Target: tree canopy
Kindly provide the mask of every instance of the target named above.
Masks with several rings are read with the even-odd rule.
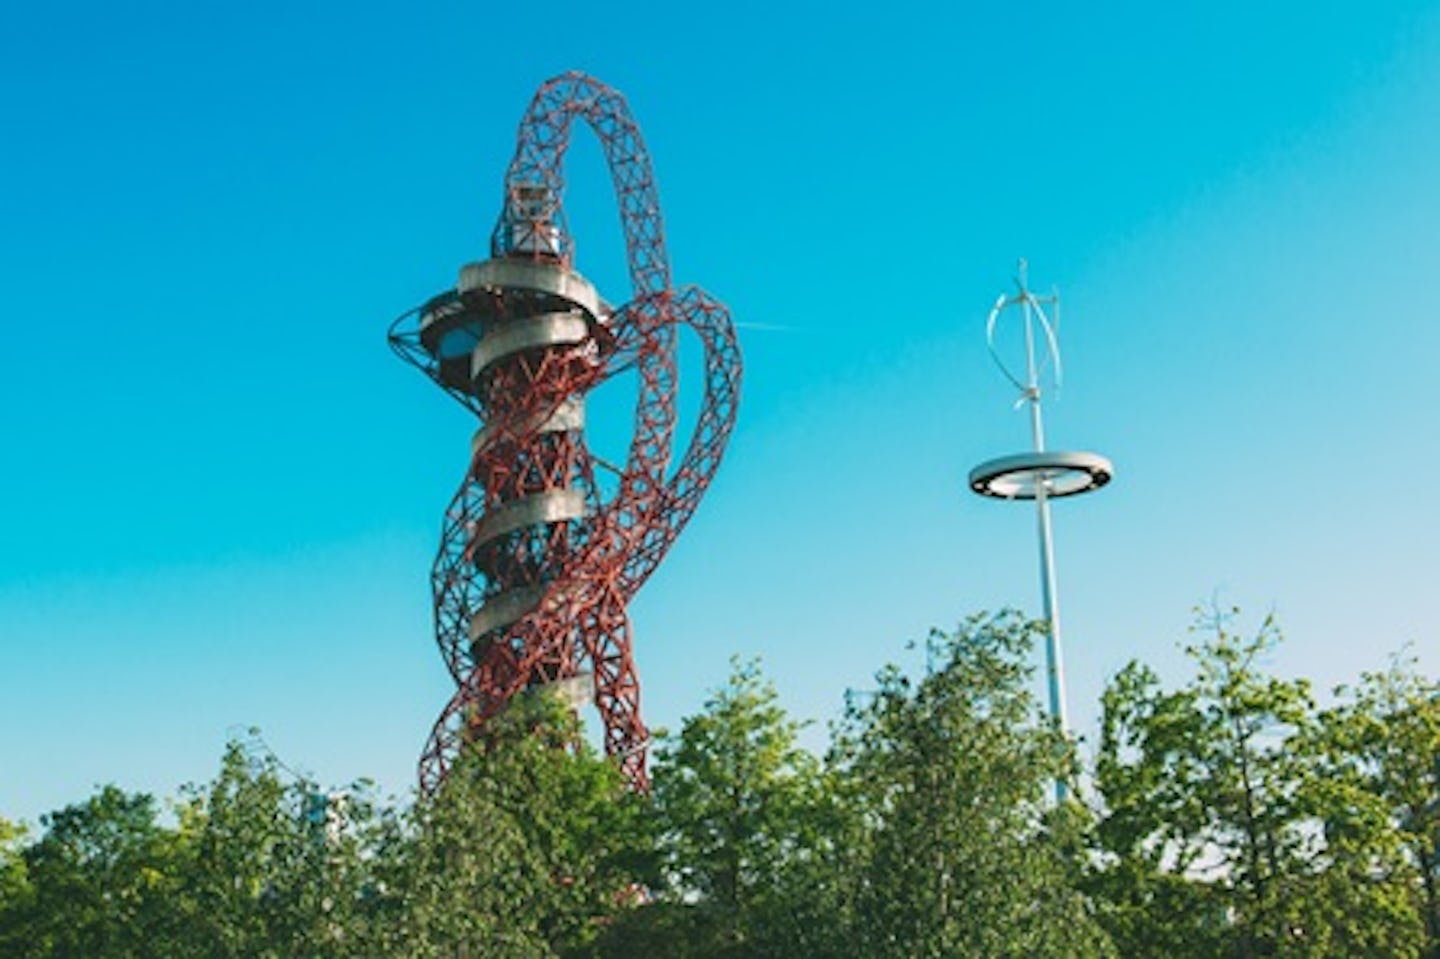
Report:
[[[1102,693],[1100,734],[1089,763],[1034,701],[1031,663],[1041,627],[1013,613],[976,616],[917,645],[924,668],[881,667],[870,689],[848,692],[824,754],[812,754],[757,661],[734,660],[730,676],[674,733],[657,733],[651,794],[627,792],[613,765],[587,745],[574,713],[541,692],[524,698],[490,723],[434,797],[404,803],[380,798],[365,780],[325,790],[244,738],[227,745],[214,778],[165,801],[110,786],[41,818],[37,828],[0,818],[0,954],[9,957],[486,957],[662,955],[684,957],[1146,957],[1230,959],[1269,957],[1440,957],[1440,687],[1401,656],[1321,702],[1305,680],[1275,677],[1264,668],[1281,635],[1273,620],[1245,635],[1231,614],[1201,615],[1188,653],[1194,675],[1173,687],[1137,660],[1115,674]],[[1066,781],[1070,798],[1056,802],[1050,785]]]

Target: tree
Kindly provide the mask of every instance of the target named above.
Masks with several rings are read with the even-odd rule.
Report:
[[[32,908],[33,889],[30,883],[23,853],[23,845],[26,835],[24,826],[0,817],[0,955],[23,956],[24,943],[17,932]]]
[[[1304,680],[1276,679],[1263,669],[1281,634],[1269,619],[1249,638],[1230,631],[1231,614],[1203,616],[1190,654],[1196,675],[1174,690],[1136,661],[1107,684],[1094,778],[1095,806],[1047,798],[1056,778],[1079,786],[1073,747],[1029,694],[1038,625],[1005,613],[966,619],[955,633],[929,636],[923,675],[884,667],[872,692],[850,695],[823,762],[799,746],[800,731],[755,663],[734,662],[729,680],[657,748],[652,795],[629,793],[614,765],[585,745],[576,715],[541,692],[516,701],[464,749],[442,790],[403,809],[377,801],[364,781],[330,793],[243,742],[229,743],[213,781],[184,791],[169,826],[152,797],[105,786],[88,799],[42,817],[38,838],[0,817],[0,955],[22,959],[369,957],[392,959],[558,956],[795,957],[1163,957],[1170,959],[1440,959],[1440,686],[1404,659],[1338,692],[1334,706],[1318,709]]]
[[[89,957],[98,956],[122,958],[151,956],[173,939],[182,919],[175,894],[179,884],[180,858],[173,834],[158,825],[154,797],[104,786],[89,799],[42,817],[43,837],[22,852],[29,891],[19,909],[6,916],[8,929],[0,937],[19,944],[18,956]]]
[[[486,739],[466,750],[435,797],[417,802],[379,877],[383,890],[379,908],[395,913],[394,933],[385,944],[386,954],[401,957],[509,957],[558,955],[585,947],[627,898],[646,870],[644,825],[639,798],[627,792],[615,766],[583,744],[575,714],[550,696],[536,695],[517,701],[486,725]]]
[[[661,891],[672,906],[630,919],[665,927],[671,940],[687,940],[693,955],[795,954],[795,913],[802,908],[795,895],[796,871],[819,840],[812,811],[821,790],[819,761],[796,743],[802,725],[787,718],[772,684],[764,679],[757,663],[734,660],[727,684],[710,697],[699,714],[685,718],[678,734],[663,738],[656,752],[653,803],[664,875]]]
[[[1097,902],[1099,918],[1122,955],[1129,957],[1216,959],[1229,954],[1231,933],[1227,901],[1218,886],[1190,874],[1207,852],[1205,826],[1208,811],[1192,786],[1202,774],[1195,747],[1204,725],[1194,691],[1164,692],[1154,671],[1132,661],[1109,683],[1102,696],[1102,732],[1093,781],[1105,808],[1092,833],[1099,860],[1088,882]]]
[[[1320,715],[1324,780],[1337,795],[1325,820],[1326,837],[1373,885],[1383,881],[1409,899],[1418,922],[1423,924],[1428,956],[1440,956],[1440,818],[1440,684],[1417,673],[1414,658],[1396,657],[1386,671],[1365,673],[1357,686],[1336,689],[1340,702]],[[1387,903],[1391,912],[1405,912],[1404,901]],[[1417,894],[1406,896],[1407,887]]]
[[[1095,781],[1105,809],[1096,831],[1100,864],[1092,886],[1103,903],[1100,916],[1126,955],[1216,957],[1307,956],[1418,956],[1414,919],[1386,859],[1383,833],[1366,824],[1368,796],[1352,782],[1327,775],[1327,742],[1307,681],[1269,677],[1260,666],[1281,638],[1271,618],[1249,639],[1230,632],[1232,613],[1204,615],[1197,623],[1205,638],[1187,650],[1198,669],[1194,680],[1177,692],[1163,692],[1154,673],[1137,663],[1129,664],[1106,689]]]
[[[185,891],[193,912],[186,943],[191,954],[230,957],[275,954],[284,948],[282,904],[277,900],[284,846],[299,840],[293,813],[285,808],[287,792],[272,756],[253,760],[242,743],[233,740],[226,745],[218,775],[207,787],[189,787],[187,801],[179,808],[180,828],[190,860]]]
[[[181,895],[188,914],[183,941],[176,944],[176,955],[220,957],[347,956],[368,936],[366,901],[376,863],[372,850],[377,809],[363,781],[338,792],[325,792],[307,778],[286,771],[268,750],[232,740],[225,749],[219,773],[209,785],[187,789],[187,800],[179,806],[179,838],[187,859]]]
[[[1112,955],[1106,936],[1090,918],[1084,898],[1076,887],[1076,809],[1049,807],[1046,790],[1057,777],[1072,778],[1074,759],[1062,734],[1042,715],[1027,688],[1032,669],[1026,665],[1041,627],[1008,612],[967,619],[954,634],[932,633],[925,647],[931,665],[917,682],[891,666],[878,675],[879,688],[868,698],[853,701],[832,753],[832,765],[848,780],[862,837],[863,866],[852,888],[854,922],[850,932],[853,952],[869,956],[1087,957]]]

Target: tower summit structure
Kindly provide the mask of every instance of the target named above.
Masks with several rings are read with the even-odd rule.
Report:
[[[388,337],[393,349],[479,418],[465,475],[447,510],[431,578],[437,643],[458,689],[438,718],[418,765],[422,792],[437,789],[463,745],[516,696],[544,686],[573,702],[593,701],[602,723],[604,746],[634,789],[645,789],[648,733],[640,714],[640,690],[626,606],[685,526],[714,475],[735,421],[742,366],[733,324],[725,307],[697,287],[673,288],[654,175],[638,128],[621,94],[585,74],[572,71],[542,84],[522,120],[488,259],[462,266],[457,284],[395,320]],[[627,303],[613,308],[576,269],[563,209],[563,160],[576,119],[586,121],[599,139],[615,187],[632,289]],[[636,377],[637,400],[626,462],[613,465],[591,453],[585,437],[586,398],[597,386],[625,373]],[[694,332],[704,350],[704,393],[693,434],[678,459],[673,455],[677,416],[677,338],[682,326]]]
[[[1107,484],[1114,475],[1111,461],[1093,452],[1059,452],[1047,450],[1042,413],[1042,379],[1048,371],[1057,390],[1063,375],[1058,335],[1059,293],[1037,298],[1028,288],[1026,261],[1020,260],[1016,279],[1017,293],[999,296],[986,321],[986,335],[988,351],[1007,380],[1020,392],[1015,407],[1029,406],[1033,450],[986,461],[969,472],[970,489],[979,495],[1008,500],[1032,500],[1036,503],[1043,613],[1046,630],[1046,665],[1049,713],[1063,734],[1069,732],[1067,713],[1058,590],[1055,567],[1050,500],[1090,492]],[[1002,359],[996,344],[996,326],[1007,314],[1020,316],[1024,346],[1024,371],[1018,376]],[[1068,794],[1064,781],[1056,779],[1055,794],[1058,802]]]

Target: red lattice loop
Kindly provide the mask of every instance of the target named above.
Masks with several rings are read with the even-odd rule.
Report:
[[[698,288],[672,290],[656,185],[642,138],[621,95],[582,73],[568,73],[541,86],[521,123],[516,154],[506,175],[504,204],[492,238],[492,259],[463,268],[459,285],[397,320],[389,336],[395,350],[481,419],[466,476],[448,508],[432,577],[437,642],[458,689],[437,722],[419,764],[422,790],[435,790],[465,743],[515,696],[552,683],[573,691],[576,679],[589,675],[587,697],[600,712],[605,746],[635,789],[647,788],[645,757],[647,742],[626,606],[678,536],[714,476],[735,420],[742,366],[733,325],[725,308]],[[563,210],[563,161],[574,119],[583,118],[600,140],[616,191],[632,286],[630,302],[611,310],[575,270]],[[640,383],[628,455],[609,496],[603,496],[584,434],[585,398],[600,382],[632,369]],[[696,428],[677,464],[672,462],[677,400],[677,329],[690,327],[704,349],[705,388]]]

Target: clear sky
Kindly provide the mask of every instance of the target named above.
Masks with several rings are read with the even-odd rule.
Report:
[[[1177,681],[1191,607],[1214,598],[1279,617],[1288,637],[1271,666],[1330,687],[1412,642],[1428,672],[1440,672],[1440,512],[1433,489],[1440,475],[1440,9],[1433,4],[657,4],[12,3],[0,20],[0,815],[31,819],[105,781],[163,793],[212,775],[227,731],[257,724],[284,759],[334,783],[367,774],[399,793],[451,685],[432,640],[427,577],[444,507],[463,470],[471,425],[465,412],[388,352],[389,320],[451,284],[461,263],[483,257],[518,119],[540,81],[583,68],[626,93],[655,159],[677,281],[702,283],[741,321],[747,373],[740,423],[716,483],[674,551],[632,607],[648,720],[671,727],[723,678],[731,654],[760,654],[793,712],[822,722],[907,641],[976,609],[1039,605],[1032,511],[971,497],[963,479],[975,462],[1026,447],[1026,421],[984,352],[983,317],[1025,255],[1034,285],[1063,295],[1066,390],[1046,411],[1052,446],[1102,450],[1119,473],[1104,493],[1055,508],[1072,716],[1091,737],[1103,680],[1136,655]],[[567,168],[579,266],[613,302],[627,299],[613,201],[594,141],[580,131]],[[597,445],[618,439],[596,408]]]

